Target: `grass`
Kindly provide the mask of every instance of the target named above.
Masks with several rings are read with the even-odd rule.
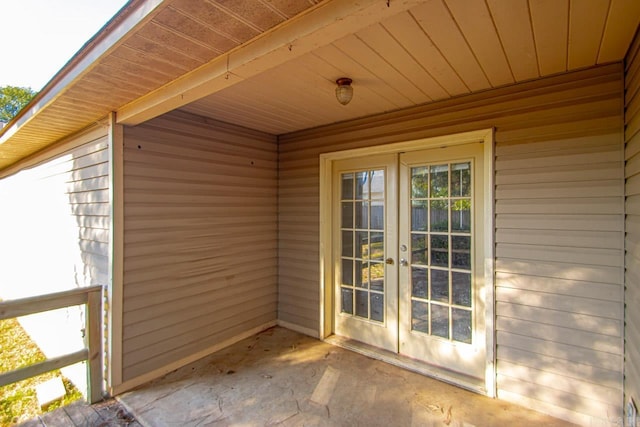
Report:
[[[66,379],[62,379],[67,393],[61,400],[52,402],[44,408],[40,408],[36,396],[36,385],[61,375],[60,371],[56,370],[39,376],[5,386],[0,388],[0,426],[10,426],[53,410],[77,400],[82,399],[82,395],[73,384]],[[0,372],[4,372],[36,363],[47,359],[44,355],[23,329],[17,320],[13,319],[0,321]]]

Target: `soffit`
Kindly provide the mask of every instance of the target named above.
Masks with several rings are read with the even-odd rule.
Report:
[[[255,38],[322,1],[314,0],[133,0],[66,65],[24,112],[0,132],[0,170],[22,158],[39,150],[102,119],[110,112],[170,82],[178,77]],[[140,20],[130,28],[122,29],[121,23],[128,18]]]
[[[395,110],[588,67],[623,60],[640,20],[640,2],[625,0],[373,0],[352,2],[333,0],[132,0],[116,18],[79,52],[24,114],[0,132],[0,170],[98,121],[114,110],[125,124],[134,124],[175,108],[278,135],[378,113]],[[355,97],[347,107],[337,103],[334,96],[336,78],[345,76],[354,79]],[[121,29],[117,24],[136,12],[140,15],[130,29]],[[143,112],[147,98],[153,104],[153,114]],[[95,45],[104,41],[107,46],[97,54]],[[210,78],[205,73],[216,70]]]
[[[253,77],[183,107],[185,111],[276,134],[282,134],[336,122],[404,108],[489,89],[622,60],[633,38],[640,19],[640,2],[620,0],[551,1],[487,0],[433,0],[425,2]],[[342,106],[335,99],[335,80],[343,76],[353,78],[354,98],[348,106]]]

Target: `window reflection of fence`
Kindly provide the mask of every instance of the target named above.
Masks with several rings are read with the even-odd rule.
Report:
[[[67,291],[14,300],[0,302],[0,320],[14,318],[77,305],[86,305],[86,329],[85,333],[87,348],[67,355],[53,358],[21,368],[0,374],[0,387],[83,361],[87,361],[88,388],[87,393],[87,399],[90,403],[94,403],[102,399],[102,349],[101,340],[102,286],[93,286],[92,287],[80,288]]]
[[[428,209],[425,207],[412,207],[412,224],[431,224],[433,229],[446,230],[449,218],[448,217],[448,211],[445,209],[431,209],[431,214],[430,221],[428,221]],[[470,230],[471,214],[470,210],[466,209],[464,210],[452,210],[451,221],[452,230]]]

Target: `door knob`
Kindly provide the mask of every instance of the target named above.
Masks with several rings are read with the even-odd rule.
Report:
[[[408,262],[407,259],[402,258],[400,261],[400,265],[403,266],[408,266]]]
[[[394,263],[394,262],[393,258],[387,258],[385,261],[385,263],[389,265],[393,265]]]

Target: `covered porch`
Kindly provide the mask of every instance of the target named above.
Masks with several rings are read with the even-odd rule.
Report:
[[[267,425],[292,426],[378,425],[475,427],[508,425],[529,426],[568,426],[573,424],[509,403],[492,399],[342,348],[281,327],[274,327],[170,373],[117,398],[140,423],[146,426],[263,426]]]

